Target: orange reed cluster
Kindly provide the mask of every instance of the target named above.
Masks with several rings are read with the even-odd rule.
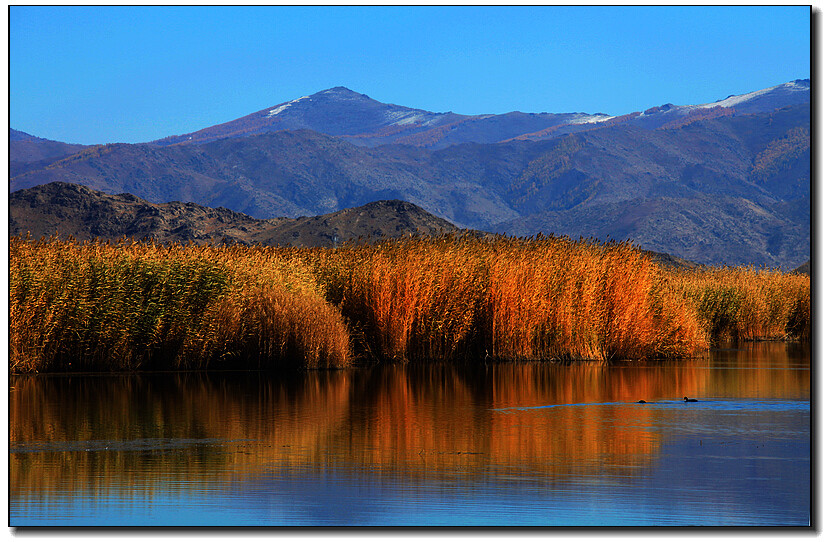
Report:
[[[586,359],[613,360],[689,356],[703,346],[700,330],[690,308],[665,286],[659,268],[637,248],[627,243],[603,243],[538,236],[530,239],[482,238],[469,235],[447,235],[440,237],[416,237],[370,245],[349,245],[336,250],[300,249],[301,257],[311,265],[327,292],[327,298],[338,305],[355,330],[364,350],[383,358],[406,360],[435,359],[481,360],[485,358],[537,360]]]

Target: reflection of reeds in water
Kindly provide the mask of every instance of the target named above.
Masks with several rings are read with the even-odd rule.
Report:
[[[344,372],[317,372],[308,377],[270,379],[244,374],[225,373],[212,377],[197,372],[151,377],[80,377],[80,383],[61,377],[18,377],[10,397],[10,450],[22,444],[47,450],[10,453],[10,484],[11,492],[39,492],[58,491],[65,494],[152,494],[161,485],[166,493],[172,480],[228,480],[245,471],[258,471],[272,464],[306,466],[321,463],[337,429],[346,422],[351,396],[351,374]]]
[[[27,452],[10,454],[10,486],[12,493],[63,489],[78,491],[145,491],[138,484],[163,486],[170,480],[225,480],[259,475],[277,467],[295,467],[311,471],[335,469],[345,473],[374,472],[417,478],[464,476],[478,478],[528,471],[546,474],[550,480],[575,474],[605,472],[608,464],[620,470],[645,466],[660,447],[659,428],[670,411],[634,403],[639,399],[650,401],[678,400],[683,396],[807,398],[810,390],[809,370],[745,370],[751,367],[791,368],[782,343],[755,345],[762,356],[728,360],[699,359],[684,363],[637,366],[554,366],[546,364],[493,364],[486,369],[440,364],[401,364],[346,371],[296,373],[290,376],[184,374],[122,377],[13,377],[9,417],[11,450],[24,443],[69,443],[179,439],[216,442],[177,450]]]
[[[514,360],[620,360],[688,357],[719,338],[808,338],[810,326],[810,277],[747,269],[716,269],[696,271],[663,271],[632,244],[550,237],[483,239],[464,234],[438,237],[415,237],[369,245],[350,244],[336,249],[308,249],[225,246],[164,246],[136,243],[104,244],[12,239],[10,243],[10,365],[12,372],[112,369],[269,368],[282,366],[337,367],[349,365],[353,356],[376,359],[478,361],[488,358]]]
[[[743,390],[740,396],[776,399],[810,399],[810,344],[797,342],[781,343],[765,341],[751,343],[748,348],[730,348],[714,352],[714,356],[710,356],[710,362],[717,372],[716,377],[702,390],[692,393],[726,397],[734,386]],[[791,358],[798,361],[794,364],[790,363]],[[769,379],[766,375],[773,375]],[[785,370],[793,368],[797,370]]]
[[[548,483],[553,483],[555,477],[565,477],[574,473],[621,470],[644,465],[656,450],[659,440],[656,434],[645,430],[646,421],[636,420],[637,428],[630,428],[622,419],[622,406],[611,413],[601,410],[602,416],[579,416],[580,411],[568,409],[542,412],[538,410],[500,410],[496,398],[505,390],[520,396],[523,405],[541,405],[558,401],[553,389],[546,386],[549,366],[496,364],[482,375],[472,370],[465,374],[461,370],[444,366],[404,366],[379,370],[378,378],[384,377],[381,387],[370,381],[365,382],[365,394],[372,403],[369,421],[350,430],[361,445],[349,451],[360,463],[419,476],[457,475],[473,478],[534,472],[549,477]],[[576,387],[582,385],[579,372],[572,379]],[[595,394],[579,398],[584,401],[595,398],[601,390],[595,390]],[[606,371],[604,367],[593,367],[599,372]]]

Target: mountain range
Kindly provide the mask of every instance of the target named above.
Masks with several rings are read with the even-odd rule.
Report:
[[[652,129],[667,126],[675,127],[700,118],[771,111],[781,106],[809,103],[809,80],[797,80],[789,83],[739,96],[731,96],[712,103],[688,106],[667,104],[629,115],[613,116],[602,113],[525,113],[516,111],[504,114],[462,115],[451,112],[439,113],[379,102],[344,87],[333,88],[276,105],[235,120],[191,133],[164,138],[155,142],[161,145],[203,143],[229,137],[242,137],[283,130],[307,129],[338,137],[360,146],[373,146],[395,143],[437,149],[463,143],[494,143],[515,139],[541,140],[590,129],[597,125],[628,124]]]
[[[323,215],[381,200],[405,200],[460,227],[516,235],[532,235],[538,232],[634,241],[644,248],[710,264],[751,264],[794,268],[810,258],[810,81],[805,79],[705,104],[681,106],[667,104],[620,116],[579,113],[509,113],[501,115],[463,115],[433,112],[381,103],[341,86],[283,103],[227,123],[143,144],[109,144],[77,147],[10,132],[11,192],[57,181],[84,185],[109,194],[129,193],[158,205],[175,200],[228,209],[256,219]]]

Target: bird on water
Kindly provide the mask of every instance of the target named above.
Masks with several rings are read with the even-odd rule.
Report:
[[[685,396],[684,399],[683,397],[684,402],[698,402],[698,400],[696,399],[690,399]]]
[[[644,400],[640,400],[636,403],[642,404],[646,404],[646,401]]]

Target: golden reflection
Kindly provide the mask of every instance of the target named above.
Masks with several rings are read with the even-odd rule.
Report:
[[[810,344],[794,342],[787,343],[769,342],[759,342],[754,344],[742,345],[716,351],[710,361],[716,375],[702,391],[711,396],[728,396],[731,389],[739,389],[739,397],[759,397],[773,399],[810,399],[810,365],[811,357]]]
[[[617,366],[598,364],[495,364],[485,367],[410,364],[337,371],[318,371],[277,376],[254,373],[175,373],[123,376],[23,376],[10,378],[10,487],[13,496],[39,492],[82,493],[86,495],[151,494],[161,486],[169,494],[171,481],[228,480],[262,474],[271,468],[296,467],[318,471],[333,467],[347,471],[365,470],[414,477],[468,476],[482,477],[529,471],[552,480],[571,475],[623,472],[645,467],[660,450],[662,436],[659,427],[671,413],[635,402],[679,401],[684,395],[696,397],[751,397],[808,399],[810,393],[809,348],[780,343],[761,343],[738,349],[715,351],[705,358],[673,363]]]

